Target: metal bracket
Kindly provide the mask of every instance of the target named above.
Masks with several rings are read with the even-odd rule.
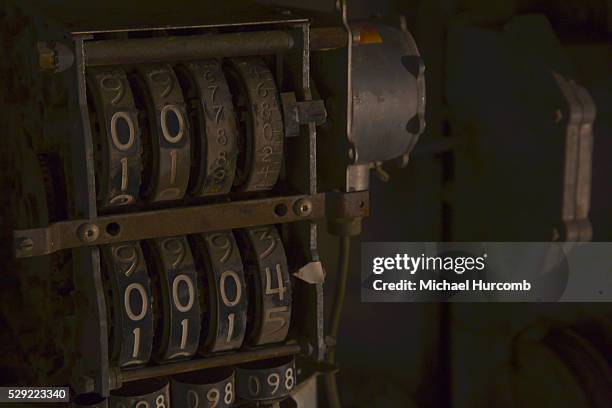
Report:
[[[318,126],[324,124],[327,118],[327,112],[323,100],[297,102],[295,93],[291,92],[281,93],[281,99],[285,129],[285,137],[295,137],[299,136],[299,129],[300,125],[306,125],[312,123]]]
[[[564,230],[560,238],[565,241],[590,241],[592,237],[592,228],[589,218],[591,186],[593,139],[593,125],[596,115],[596,106],[588,91],[573,80],[569,80],[557,73],[552,73],[567,101],[569,108],[569,117],[567,126],[565,158],[564,181],[562,203],[562,220],[564,224]]]

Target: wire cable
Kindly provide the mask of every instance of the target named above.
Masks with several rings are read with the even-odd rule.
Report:
[[[342,310],[344,302],[348,277],[350,254],[350,236],[341,236],[339,242],[340,250],[339,250],[338,273],[338,280],[336,284],[336,294],[334,298],[329,327],[330,327],[329,336],[334,340],[337,338]],[[325,384],[329,408],[340,408],[341,404],[337,386],[335,373],[330,373],[325,376]],[[331,365],[335,365],[335,345],[327,354],[327,362]]]

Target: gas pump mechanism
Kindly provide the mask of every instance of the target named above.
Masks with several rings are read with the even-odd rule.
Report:
[[[78,4],[64,6],[2,1],[7,26],[1,33],[6,55],[1,61],[4,84],[1,112],[6,125],[1,161],[0,180],[4,191],[2,236],[12,242],[2,264],[3,284],[3,322],[14,340],[5,354],[14,355],[14,381],[26,385],[70,385],[75,406],[118,407],[316,406],[316,375],[330,368],[334,332],[323,324],[324,269],[317,252],[317,221],[326,219],[330,232],[345,238],[359,233],[361,219],[369,213],[369,171],[396,157],[405,163],[424,128],[424,65],[405,23],[348,23],[344,3],[325,25],[306,15],[254,5],[180,1],[164,8],[137,2],[94,10]]]

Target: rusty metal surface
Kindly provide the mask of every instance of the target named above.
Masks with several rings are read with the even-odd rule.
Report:
[[[116,384],[156,377],[165,376],[216,367],[227,366],[267,359],[286,356],[295,355],[301,353],[301,347],[296,344],[286,344],[288,345],[275,346],[229,354],[221,355],[177,363],[154,366],[138,369],[124,370],[116,372],[117,378],[112,378]]]
[[[49,227],[15,231],[14,239],[17,258],[43,255],[65,249],[155,238],[167,237],[228,229],[242,228],[251,226],[320,219],[329,211],[336,215],[343,214],[353,217],[363,217],[367,215],[367,193],[349,193],[342,197],[335,195],[331,204],[326,205],[326,194],[320,194],[309,196],[304,195],[274,198],[248,200],[228,203],[169,209],[136,213],[105,216],[99,218],[65,221],[52,224]],[[294,210],[296,202],[306,198],[312,205],[312,211],[306,215]]]
[[[356,191],[358,192],[342,193],[328,193],[326,201],[326,210],[327,218],[332,219],[363,217],[368,215],[369,209],[369,191]]]
[[[210,58],[233,57],[276,54],[291,50],[295,46],[293,37],[287,31],[261,31],[257,32],[232,33],[209,35],[205,37],[199,36],[160,37],[120,40],[92,41],[85,43],[85,58],[87,66],[93,66],[146,63],[181,61],[190,61]]]

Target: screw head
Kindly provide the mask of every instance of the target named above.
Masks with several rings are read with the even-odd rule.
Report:
[[[299,216],[304,217],[309,216],[312,212],[312,203],[309,199],[303,198],[296,201],[293,207],[294,213]]]
[[[100,232],[99,228],[96,224],[85,223],[80,226],[77,233],[79,237],[83,242],[87,243],[91,243],[95,241],[99,238]]]

